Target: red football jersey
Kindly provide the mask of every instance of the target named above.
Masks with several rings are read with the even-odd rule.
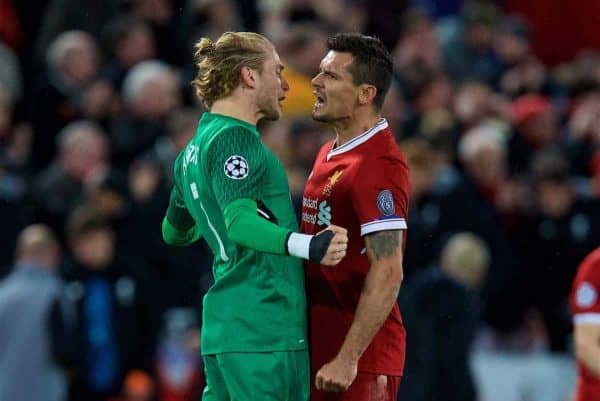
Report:
[[[600,324],[600,247],[585,258],[581,264],[573,284],[573,288],[570,298],[570,303],[574,321],[575,324],[581,323]],[[585,401],[600,400],[600,379],[587,369],[582,363],[578,361],[579,378],[578,378],[575,401]]]
[[[381,119],[374,127],[338,148],[333,140],[324,145],[319,152],[305,188],[303,200],[301,229],[303,233],[314,234],[322,230],[329,224],[334,224],[348,229],[349,244],[346,257],[336,266],[328,267],[306,262],[306,280],[309,314],[311,361],[313,375],[324,364],[336,356],[352,323],[366,276],[370,268],[363,236],[374,232],[386,230],[405,230],[409,195],[409,176],[407,164],[389,129],[386,119]],[[398,306],[396,304],[388,318],[358,362],[358,371],[397,376],[402,375],[405,356],[405,331]]]

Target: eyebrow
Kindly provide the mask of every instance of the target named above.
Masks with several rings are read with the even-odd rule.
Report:
[[[321,68],[321,71],[325,73],[333,75],[335,77],[339,77],[340,75],[336,72],[330,69],[326,68]]]

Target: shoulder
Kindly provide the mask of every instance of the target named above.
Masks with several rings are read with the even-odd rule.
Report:
[[[241,125],[236,125],[232,126],[228,126],[216,131],[211,136],[209,140],[209,146],[213,144],[232,144],[240,140],[245,142],[254,143],[261,143],[259,137],[253,132],[248,128]]]
[[[372,142],[362,153],[358,174],[364,178],[379,181],[390,181],[406,183],[409,181],[409,168],[404,156],[393,137],[382,132],[377,140]]]
[[[587,281],[592,281],[600,285],[600,247],[591,253],[584,259],[579,268],[576,279],[576,282]]]
[[[206,154],[210,156],[209,159],[221,159],[236,155],[246,157],[250,154],[256,155],[266,149],[258,136],[248,128],[241,126],[230,126],[213,133],[202,148]]]

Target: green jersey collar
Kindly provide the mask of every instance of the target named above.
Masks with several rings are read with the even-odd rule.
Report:
[[[255,125],[253,125],[245,121],[229,116],[216,113],[212,113],[207,111],[202,114],[201,118],[201,122],[208,122],[217,119],[228,120],[233,121],[240,125],[241,125],[250,130],[258,136],[260,135]]]

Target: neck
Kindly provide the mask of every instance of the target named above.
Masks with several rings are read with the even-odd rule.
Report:
[[[242,93],[237,92],[242,89],[239,88],[235,90],[233,94],[225,98],[215,101],[211,107],[209,112],[219,114],[238,119],[255,126],[261,117],[255,102],[247,96],[242,96]]]
[[[333,126],[337,136],[336,141],[337,146],[341,146],[374,126],[381,119],[381,115],[377,112],[373,111],[372,112],[366,113],[356,114],[347,119],[337,121],[333,123]]]

